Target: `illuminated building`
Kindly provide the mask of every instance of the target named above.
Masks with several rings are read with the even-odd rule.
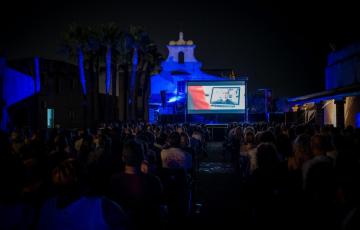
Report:
[[[302,110],[306,118],[304,121],[308,122],[312,120],[321,125],[328,124],[340,127],[351,125],[354,127],[360,127],[360,43],[357,43],[333,52],[328,55],[328,62],[325,71],[325,91],[288,99],[294,108],[306,105],[310,106],[313,109]],[[309,116],[310,112],[314,116]]]
[[[211,80],[209,81],[226,80],[222,77],[208,74],[201,70],[202,64],[195,57],[194,53],[196,46],[192,40],[184,40],[183,33],[180,31],[178,41],[170,41],[167,46],[169,54],[166,60],[161,64],[162,70],[160,73],[151,77],[151,91],[149,99],[150,110],[149,119],[150,121],[154,121],[157,115],[184,113],[183,108],[186,96],[185,89],[187,81],[194,81]]]
[[[84,101],[82,95],[82,85],[79,77],[78,68],[74,65],[63,62],[37,58],[23,59],[8,61],[1,59],[0,68],[1,72],[0,76],[1,82],[0,86],[1,90],[1,97],[3,101],[1,127],[3,130],[9,127],[15,127],[19,126],[37,128],[51,128],[58,124],[69,127],[81,127],[84,116],[82,105]]]

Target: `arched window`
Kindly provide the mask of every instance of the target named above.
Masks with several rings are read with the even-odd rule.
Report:
[[[180,64],[184,64],[184,52],[179,52],[178,55],[178,63]]]

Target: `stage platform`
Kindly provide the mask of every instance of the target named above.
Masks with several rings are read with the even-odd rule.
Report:
[[[216,126],[221,125],[227,125],[231,123],[252,123],[267,122],[266,117],[264,113],[249,113],[246,122],[246,114],[202,114],[194,115],[196,114],[191,115],[187,114],[188,115],[182,114],[173,114],[159,115],[156,121],[153,120],[154,123],[162,124],[177,123],[186,123],[214,125]],[[285,113],[270,113],[270,122],[285,122]]]

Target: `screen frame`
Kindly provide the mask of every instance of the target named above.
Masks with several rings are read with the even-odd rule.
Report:
[[[240,103],[240,94],[241,90],[239,89],[242,87],[216,87],[218,86],[212,88],[212,93],[210,101],[211,104],[217,104],[213,102],[212,101],[214,93],[214,89],[217,89],[226,88],[224,89],[229,88],[233,88],[237,89],[239,93],[237,102],[235,105],[239,105]]]
[[[186,84],[186,113],[190,115],[203,114],[245,114],[246,116],[246,121],[247,119],[247,114],[248,110],[247,105],[247,78],[239,78],[235,80],[217,80],[213,81],[205,80],[195,80],[187,81]],[[244,85],[245,89],[244,95],[245,103],[244,109],[234,110],[189,110],[188,105],[189,100],[188,91],[188,87],[191,86],[207,86],[205,85],[211,86],[218,87],[222,85],[233,85],[234,83],[234,88],[238,87],[240,85]],[[239,82],[237,86],[236,82]],[[215,82],[216,86],[213,86]],[[240,98],[239,96],[239,100],[240,102]]]

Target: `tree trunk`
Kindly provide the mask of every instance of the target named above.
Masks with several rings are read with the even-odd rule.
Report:
[[[124,121],[128,121],[129,116],[128,115],[128,111],[129,111],[128,107],[129,95],[129,67],[127,63],[123,65],[122,64],[122,68],[124,72],[124,76],[123,83],[124,87],[123,94],[123,112],[124,116],[123,119]]]
[[[95,109],[95,73],[94,69],[95,61],[95,55],[93,54],[91,54],[88,65],[89,71],[89,76],[88,80],[89,84],[89,96],[88,94],[89,100],[89,123],[91,126],[95,126]]]
[[[84,66],[84,55],[82,50],[80,49],[78,49],[78,55],[79,69],[80,77],[80,81],[82,88],[83,95],[86,95],[87,90],[86,87],[86,80]]]
[[[110,107],[110,92],[111,74],[111,57],[112,59],[111,51],[111,47],[107,47],[106,58],[106,69],[105,90],[105,122],[109,122],[110,120],[110,111],[112,111]]]
[[[113,98],[112,103],[112,120],[118,120],[118,113],[117,96],[117,72],[118,72],[116,60],[114,58],[112,66],[112,94]]]
[[[145,73],[143,92],[143,103],[144,121],[149,121],[149,104],[148,106],[149,101],[150,85],[150,69],[148,64]]]
[[[140,103],[142,104],[138,105],[137,103],[137,113],[138,117],[142,119],[142,120],[146,120],[145,108],[146,104],[145,99],[146,95],[145,94],[147,71],[148,67],[148,62],[143,60],[141,63],[141,70],[139,74],[140,74],[139,81],[137,85],[138,87],[138,91],[137,91],[141,96]]]
[[[83,127],[86,128],[87,128],[87,98],[86,93],[87,91],[86,86],[87,86],[86,82],[84,66],[84,56],[83,52],[79,47],[78,52],[79,71],[80,77],[80,81],[82,89],[83,95],[83,101],[81,106],[83,107]]]
[[[138,58],[138,52],[137,48],[134,48],[133,54],[132,65],[131,75],[130,84],[130,106],[130,119],[136,121],[136,93],[135,89],[136,83],[137,74]]]
[[[96,55],[95,69],[94,88],[94,108],[95,106],[94,114],[94,118],[95,122],[98,122],[99,120],[99,81],[100,63],[100,58],[99,51]]]

